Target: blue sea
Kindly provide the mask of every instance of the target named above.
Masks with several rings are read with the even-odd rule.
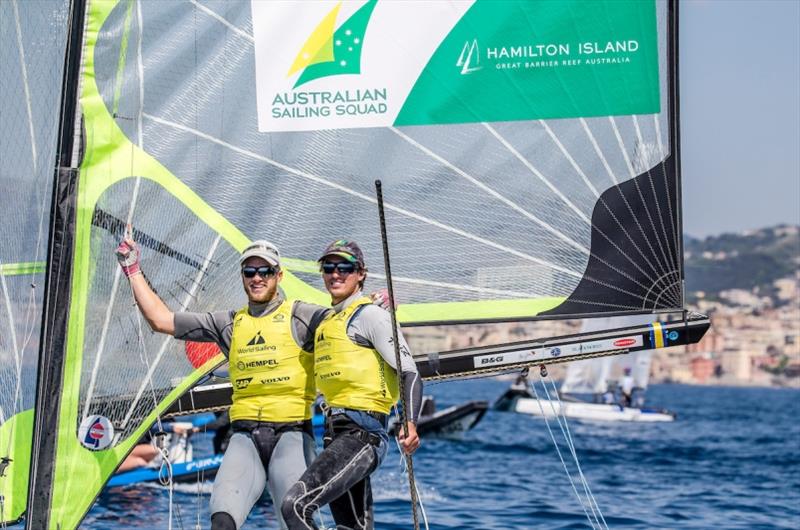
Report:
[[[569,423],[579,463],[609,528],[654,529],[800,529],[800,391],[784,389],[730,388],[654,384],[648,391],[648,404],[678,412],[677,422],[661,424],[605,424]],[[461,441],[425,440],[414,458],[415,471],[430,529],[506,530],[511,529],[591,529],[581,503],[577,500],[544,422],[523,414],[489,411],[480,424]],[[169,528],[169,491],[156,485],[106,489],[80,528],[102,530]],[[373,477],[377,529],[407,529],[412,527],[407,481],[397,449],[393,450]],[[172,529],[208,528],[209,485],[180,485],[173,496]],[[438,408],[468,400],[482,399],[491,402],[506,390],[509,383],[490,379],[429,384],[425,391],[436,396]],[[244,528],[277,528],[273,506],[264,498],[250,516]],[[573,474],[576,469],[556,423],[550,422],[562,453]],[[206,434],[194,437],[196,455],[209,451],[210,441]]]

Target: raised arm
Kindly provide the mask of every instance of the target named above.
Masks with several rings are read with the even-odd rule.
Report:
[[[139,261],[140,256],[139,249],[135,242],[130,239],[126,239],[116,248],[116,254],[123,272],[129,280],[137,305],[153,331],[173,335],[175,330],[174,314],[153,290],[144,277],[141,271]]]

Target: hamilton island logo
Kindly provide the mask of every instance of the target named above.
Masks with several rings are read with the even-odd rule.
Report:
[[[265,339],[261,336],[261,332],[260,331],[256,333],[256,334],[247,344],[247,346],[252,346],[265,344]]]
[[[336,22],[342,3],[340,2],[325,16],[305,42],[286,75],[290,77],[299,71],[303,70],[294,86],[296,88],[315,79],[336,75],[349,74],[359,74],[361,69],[361,53],[368,22],[378,0],[370,0],[336,29]]]
[[[479,70],[483,67],[480,64],[480,53],[477,39],[473,39],[472,41],[466,41],[463,47],[459,57],[456,63],[457,67],[461,68],[460,75],[465,75]]]

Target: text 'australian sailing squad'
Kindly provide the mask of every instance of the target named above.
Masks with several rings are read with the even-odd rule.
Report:
[[[374,89],[357,89],[338,91],[307,91],[280,93],[274,95],[271,112],[273,118],[296,118],[358,115],[377,114],[384,114],[387,110],[387,88],[378,88]]]

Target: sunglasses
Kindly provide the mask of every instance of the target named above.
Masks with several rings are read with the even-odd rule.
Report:
[[[336,271],[343,275],[350,274],[356,271],[356,264],[344,262],[335,263],[325,262],[321,265],[322,272],[326,274],[332,274]]]
[[[254,278],[257,273],[260,277],[265,278],[275,275],[277,272],[277,268],[269,266],[265,266],[257,267],[248,266],[241,269],[242,275],[246,278]]]

